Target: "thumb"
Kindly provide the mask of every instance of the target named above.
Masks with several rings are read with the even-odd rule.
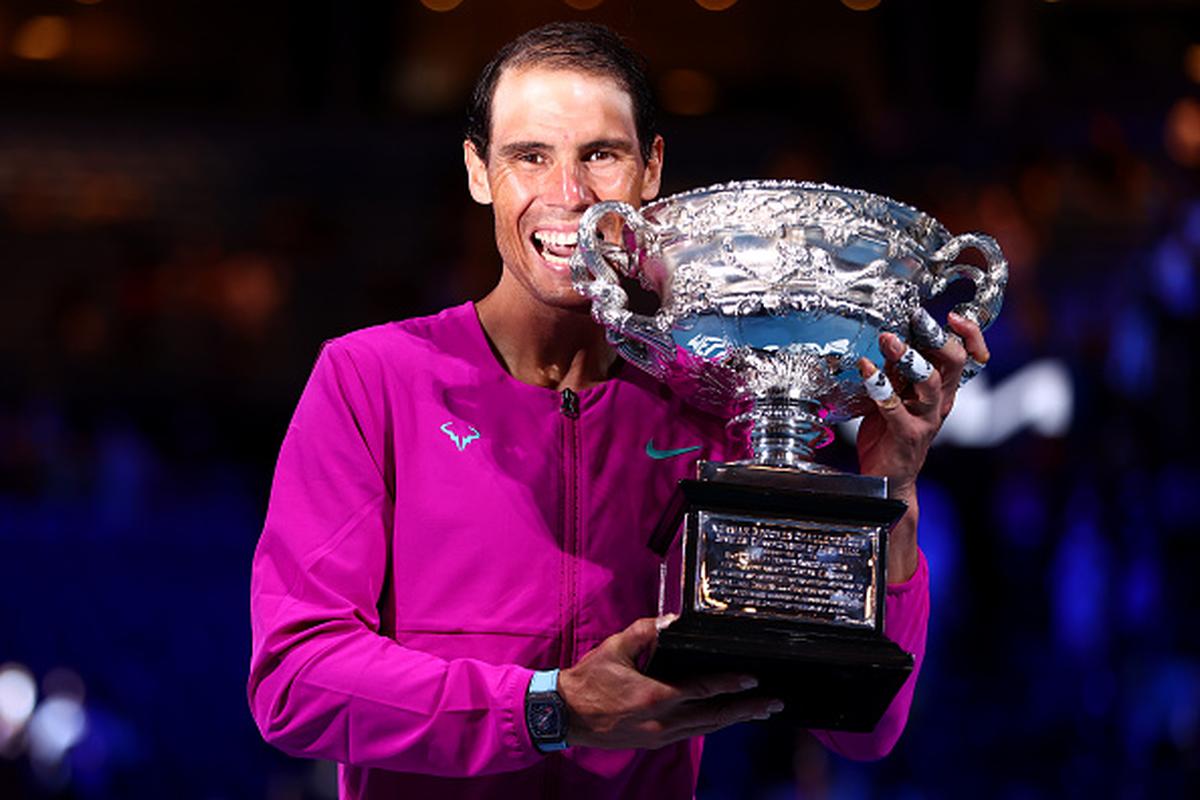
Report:
[[[612,638],[617,655],[631,664],[638,664],[643,656],[649,653],[657,642],[657,635],[663,618],[646,617],[637,620]]]

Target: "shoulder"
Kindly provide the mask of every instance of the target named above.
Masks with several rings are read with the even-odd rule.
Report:
[[[360,370],[376,371],[390,365],[402,365],[409,370],[419,367],[425,361],[435,360],[460,348],[464,339],[469,338],[474,308],[468,303],[446,309],[436,314],[385,323],[356,330],[328,340],[322,346],[320,360],[329,360],[336,364],[349,364]]]
[[[361,431],[383,431],[391,424],[396,409],[410,406],[416,396],[432,383],[432,377],[443,373],[456,357],[448,352],[471,331],[468,325],[473,319],[473,307],[468,304],[446,310],[436,315],[382,324],[353,331],[325,341],[318,354],[300,404],[299,418],[320,420],[331,414],[351,413]]]

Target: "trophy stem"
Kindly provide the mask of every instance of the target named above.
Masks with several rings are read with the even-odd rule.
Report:
[[[754,400],[752,409],[747,416],[751,423],[750,440],[753,463],[770,466],[807,469],[811,467],[814,451],[832,440],[832,432],[823,422],[819,413],[820,405],[814,401],[781,396],[757,396]]]

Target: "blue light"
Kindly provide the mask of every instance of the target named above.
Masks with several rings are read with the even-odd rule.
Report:
[[[1068,529],[1059,546],[1051,571],[1051,585],[1056,641],[1063,649],[1081,654],[1095,653],[1107,646],[1108,630],[1106,609],[1111,568],[1111,553],[1098,528],[1097,517],[1100,509],[1097,496],[1089,487],[1078,492],[1068,505]]]
[[[1143,629],[1155,620],[1159,604],[1161,577],[1156,558],[1151,555],[1141,555],[1125,568],[1122,590],[1123,617],[1130,629]]]
[[[1133,307],[1124,309],[1115,322],[1111,336],[1106,371],[1115,389],[1126,396],[1135,397],[1143,395],[1153,387],[1156,348],[1154,328],[1140,309]]]
[[[1186,250],[1177,241],[1167,240],[1161,243],[1155,253],[1153,265],[1153,273],[1154,287],[1159,299],[1167,309],[1177,316],[1192,316],[1196,313],[1197,299],[1196,284],[1192,260]]]
[[[951,614],[962,605],[955,602],[956,591],[952,581],[959,571],[960,551],[959,541],[961,536],[956,511],[952,497],[941,485],[931,480],[923,480],[919,486],[920,525],[919,542],[930,568],[930,594],[937,599],[938,613]]]

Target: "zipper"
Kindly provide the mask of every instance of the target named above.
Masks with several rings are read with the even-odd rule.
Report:
[[[574,420],[579,418],[579,394],[568,388],[562,390],[560,411],[566,418]]]
[[[559,663],[562,668],[570,666],[574,659],[576,627],[575,623],[577,599],[576,585],[580,527],[579,491],[580,469],[579,395],[569,388],[562,390],[560,411],[563,417],[563,474],[564,478],[563,517],[563,571],[561,644]]]

